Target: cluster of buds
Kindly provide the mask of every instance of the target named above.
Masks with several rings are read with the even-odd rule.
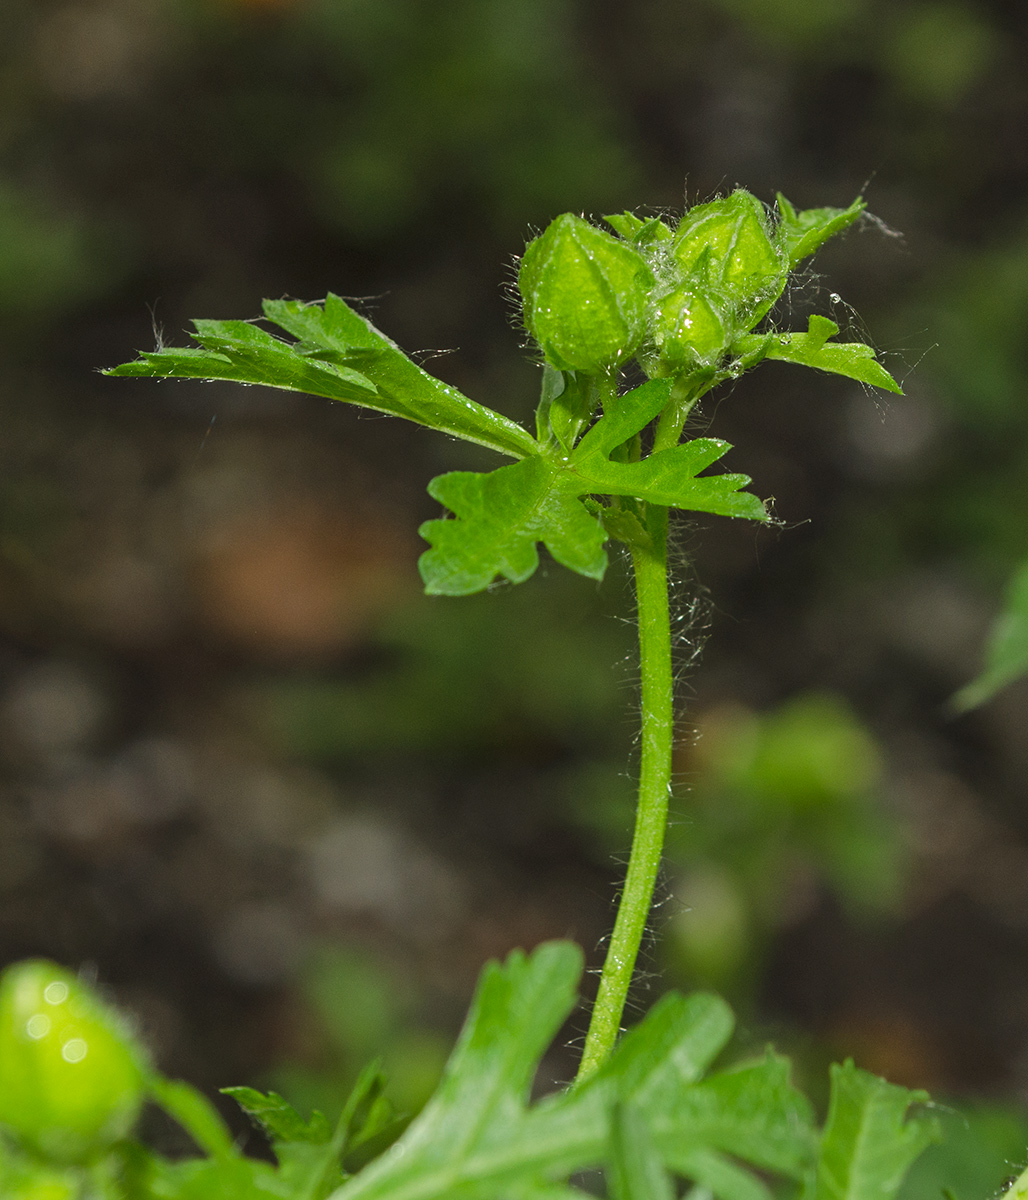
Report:
[[[689,209],[675,228],[657,218],[644,220],[629,212],[605,218],[617,237],[570,213],[559,217],[526,248],[518,278],[526,326],[552,368],[608,375],[635,357],[649,377],[675,377],[718,368],[737,338],[753,330],[784,291],[790,270],[834,234],[857,219],[865,207],[861,199],[846,209],[796,210],[780,195],[776,221],[752,194],[740,189],[723,198]]]

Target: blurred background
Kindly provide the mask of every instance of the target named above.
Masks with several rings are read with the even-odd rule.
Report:
[[[777,319],[799,329],[816,310],[875,345],[907,394],[884,398],[843,380],[772,363],[710,400],[694,427],[736,443],[728,468],[748,471],[783,523],[767,531],[713,518],[676,525],[681,726],[675,820],[636,1013],[667,986],[718,988],[740,1011],[740,1049],[774,1038],[817,1094],[829,1056],[842,1055],[956,1105],[948,1148],[925,1161],[909,1195],[986,1196],[1025,1154],[1028,1092],[1028,687],[1020,683],[959,719],[946,700],[976,673],[1005,579],[1028,549],[1028,7],[1003,0],[213,0],[4,0],[0,81],[0,963],[40,954],[92,972],[135,1017],[163,1067],[208,1089],[236,1082],[277,1087],[298,1104],[330,1108],[367,1058],[383,1055],[398,1104],[416,1108],[432,1088],[484,959],[555,936],[579,939],[597,966],[631,832],[634,691],[630,593],[622,564],[599,587],[547,565],[526,585],[460,601],[419,595],[417,523],[439,513],[423,486],[442,470],[495,465],[486,453],[321,400],[226,385],[103,379],[96,373],[159,341],[183,344],[189,318],[255,316],[262,296],[357,296],[376,323],[449,383],[521,420],[531,416],[540,385],[512,301],[515,255],[556,213],[680,208],[737,185],[808,208],[866,197],[874,217],[824,249],[788,295]],[[569,1078],[573,1051],[556,1048],[551,1076]]]

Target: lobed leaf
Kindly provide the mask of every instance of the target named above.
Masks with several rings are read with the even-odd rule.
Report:
[[[137,361],[105,371],[108,375],[219,379],[277,387],[347,402],[411,420],[517,458],[538,452],[536,440],[518,424],[475,402],[420,368],[390,340],[332,293],[320,304],[281,300],[264,302],[264,316],[300,340],[288,343],[250,322],[197,320],[194,325],[201,349],[165,349],[141,354]]]
[[[811,1130],[812,1114],[808,1101],[789,1082],[789,1061],[768,1051],[763,1059],[724,1070],[671,1097],[653,1116],[656,1135],[665,1137],[676,1153],[699,1147],[727,1153],[791,1178],[801,1179],[811,1160],[814,1148]]]
[[[268,1136],[279,1165],[278,1177],[292,1200],[321,1200],[344,1179],[340,1166],[341,1149],[348,1130],[344,1127],[334,1132],[323,1114],[315,1111],[308,1123],[281,1096],[273,1092],[265,1094],[248,1087],[221,1088],[223,1094],[230,1095]]]
[[[668,379],[647,382],[619,398],[570,454],[546,453],[488,473],[455,472],[433,479],[428,491],[455,514],[455,519],[434,519],[423,524],[419,532],[433,547],[422,555],[418,565],[429,594],[465,595],[484,589],[499,575],[517,584],[532,576],[538,565],[537,543],[542,542],[559,563],[590,578],[602,579],[608,562],[604,546],[608,533],[600,514],[584,505],[579,497],[591,494],[618,495],[682,509],[766,521],[767,514],[759,498],[739,490],[751,481],[746,475],[728,474],[697,478],[699,472],[721,457],[731,446],[717,439],[697,439],[636,462],[611,461],[610,456],[662,411],[668,401],[672,384]]]
[[[464,595],[483,590],[499,575],[516,584],[525,581],[538,567],[537,543],[542,542],[559,563],[590,578],[602,579],[609,559],[603,548],[607,535],[599,519],[589,514],[574,494],[564,486],[560,465],[550,459],[535,456],[489,473],[452,472],[431,480],[428,492],[452,511],[457,519],[437,519],[423,523],[418,532],[433,546],[418,561],[428,594]]]
[[[273,1092],[265,1094],[248,1087],[225,1088],[221,1092],[231,1096],[268,1136],[279,1165],[276,1182],[290,1200],[322,1200],[345,1180],[344,1169],[354,1173],[395,1141],[409,1122],[406,1118],[397,1119],[390,1104],[383,1095],[384,1079],[377,1063],[372,1063],[361,1073],[350,1094],[334,1129],[320,1112],[315,1112],[307,1122],[280,1096]]]
[[[731,1036],[734,1018],[724,1002],[713,995],[667,995],[617,1044],[611,1058],[582,1084],[531,1104],[530,1086],[552,1037],[575,1005],[583,953],[571,943],[554,942],[485,967],[469,1016],[435,1096],[390,1149],[347,1178],[349,1155],[387,1132],[381,1073],[374,1063],[359,1078],[333,1130],[319,1114],[306,1121],[278,1095],[245,1088],[226,1089],[269,1134],[279,1166],[243,1156],[210,1103],[196,1089],[155,1076],[148,1081],[152,1096],[191,1133],[208,1157],[170,1161],[130,1141],[121,1142],[88,1169],[97,1200],[131,1195],[166,1200],[422,1200],[581,1200],[586,1194],[568,1182],[582,1172],[604,1171],[610,1200],[673,1200],[681,1177],[720,1200],[772,1200],[805,1183],[804,1200],[892,1200],[909,1165],[935,1134],[935,1120],[910,1109],[927,1098],[847,1066],[834,1068],[828,1122],[818,1139],[806,1099],[790,1085],[787,1062],[773,1054],[707,1074]],[[21,1156],[6,1159],[7,1143],[0,1143],[0,1191],[68,1199],[81,1190],[82,1172],[68,1174]]]
[[[333,1194],[337,1200],[378,1197],[394,1200],[420,1200],[450,1196],[463,1188],[490,1187],[507,1180],[537,1181],[545,1160],[519,1137],[519,1127],[538,1060],[576,1001],[575,989],[582,967],[581,950],[569,942],[546,943],[529,956],[515,950],[503,966],[491,962],[483,971],[470,1013],[435,1095],[390,1153],[377,1160]]]
[[[766,521],[767,513],[758,497],[738,491],[752,481],[746,475],[730,474],[697,478],[698,473],[722,457],[732,447],[725,441],[705,438],[695,439],[634,462],[611,461],[612,453],[663,411],[669,401],[673,381],[665,379],[649,381],[618,399],[612,410],[593,426],[570,457],[569,471],[578,478],[581,490],[593,493],[626,496],[678,509]]]
[[[764,358],[791,362],[851,378],[902,395],[902,389],[876,359],[873,348],[862,343],[839,343],[827,340],[839,333],[839,327],[827,317],[815,315],[810,317],[807,331],[781,334],[751,335],[736,339],[731,351],[747,369]]]
[[[777,193],[777,203],[779,215],[778,237],[788,254],[790,267],[794,267],[832,237],[854,223],[866,210],[866,204],[860,196],[846,209],[825,207],[798,211],[782,194]]]
[[[332,1130],[322,1112],[314,1112],[309,1122],[304,1120],[281,1096],[274,1092],[264,1094],[252,1088],[239,1086],[220,1089],[223,1094],[230,1096],[264,1131],[272,1142],[302,1142],[321,1144],[330,1141]]]
[[[666,996],[620,1044],[611,1059],[582,1086],[527,1106],[528,1087],[539,1057],[574,1002],[573,988],[581,968],[581,951],[568,943],[549,943],[528,957],[516,951],[503,967],[493,963],[486,969],[466,1026],[435,1097],[392,1151],[333,1193],[333,1200],[440,1200],[503,1196],[518,1200],[571,1200],[577,1193],[563,1182],[575,1172],[606,1165],[616,1194],[628,1199],[663,1195],[669,1169],[710,1187],[721,1200],[768,1200],[768,1188],[733,1159],[743,1159],[799,1179],[812,1168],[814,1137],[804,1100],[782,1081],[780,1060],[770,1059],[700,1080],[703,1073],[730,1036],[733,1021],[727,1006],[715,996]]]
[[[831,1069],[831,1096],[816,1172],[806,1192],[810,1200],[892,1200],[913,1160],[940,1135],[936,1118],[920,1113],[909,1114],[912,1106],[927,1103],[928,1093],[901,1088],[859,1069],[850,1061],[842,1065],[834,1064]]]

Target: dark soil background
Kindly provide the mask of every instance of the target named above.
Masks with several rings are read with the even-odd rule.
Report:
[[[263,296],[358,296],[381,328],[467,394],[526,420],[539,386],[510,295],[516,254],[557,213],[679,208],[738,185],[809,208],[865,196],[874,216],[819,254],[775,319],[798,328],[814,310],[874,343],[907,393],[878,397],[846,381],[771,363],[709,402],[696,427],[733,442],[728,468],[749,473],[782,522],[766,531],[714,519],[678,526],[682,785],[640,1007],[665,986],[715,985],[739,1007],[745,1043],[776,1037],[815,1081],[828,1054],[846,1054],[902,1083],[1017,1105],[1028,1095],[1028,689],[1019,683],[968,716],[952,717],[946,700],[976,673],[1005,580],[1028,548],[1028,8],[999,0],[638,0],[7,0],[0,66],[0,963],[40,954],[92,971],[135,1016],[164,1068],[205,1086],[272,1082],[303,1103],[328,1103],[367,1056],[384,1053],[401,1103],[424,1099],[485,958],[556,935],[578,938],[598,965],[630,833],[633,689],[630,596],[622,564],[599,587],[547,565],[525,586],[463,601],[423,599],[416,570],[418,522],[438,513],[423,486],[441,470],[492,465],[489,457],[404,424],[258,388],[106,379],[96,373],[164,340],[182,345],[190,317],[253,317]]]

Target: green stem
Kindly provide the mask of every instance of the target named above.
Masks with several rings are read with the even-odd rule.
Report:
[[[678,444],[685,422],[700,398],[720,380],[718,376],[711,376],[709,372],[699,372],[691,376],[684,377],[676,382],[672,390],[668,406],[661,415],[658,421],[651,454]]]
[[[646,513],[652,548],[632,547],[636,586],[641,676],[641,762],[636,822],[626,879],[599,985],[576,1083],[593,1073],[609,1057],[620,1031],[622,1015],[644,930],[648,919],[661,858],[666,827],[671,774],[673,719],[671,648],[667,567],[667,509],[651,505]]]
[[[612,404],[618,399],[618,375],[614,372],[610,372],[596,376],[595,383],[596,393],[599,399],[600,410],[605,413],[610,411]]]

